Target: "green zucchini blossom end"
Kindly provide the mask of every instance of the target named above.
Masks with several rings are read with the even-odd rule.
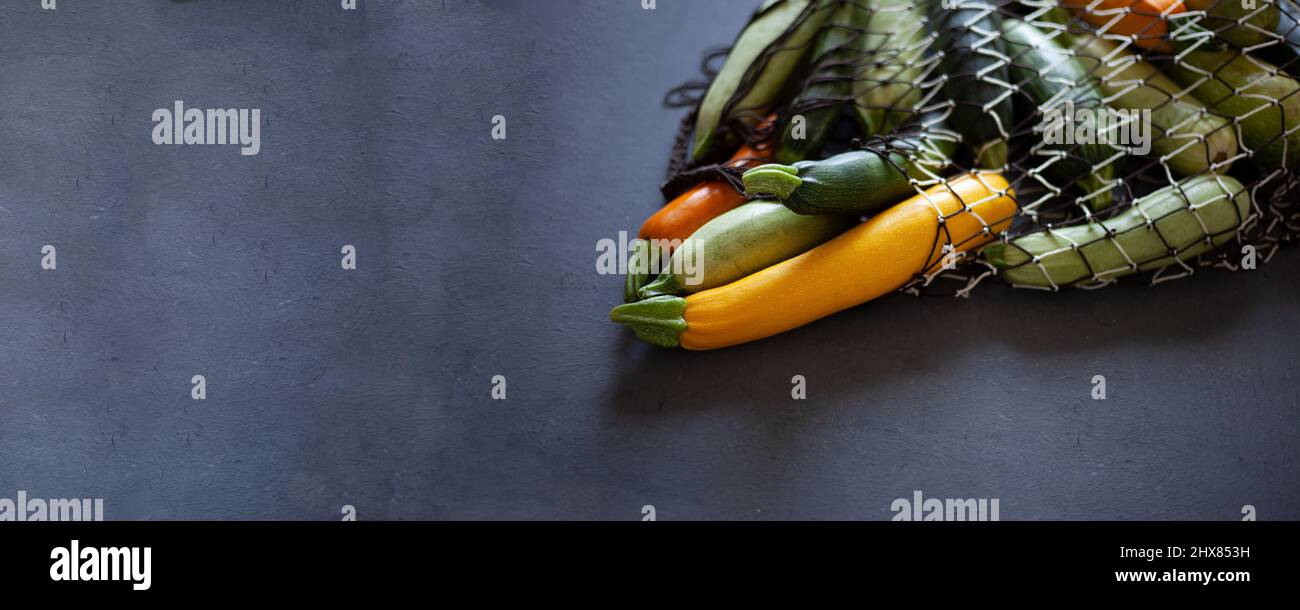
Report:
[[[640,339],[657,346],[669,348],[680,346],[679,336],[688,328],[683,316],[686,306],[686,299],[674,296],[660,296],[615,307],[610,314],[611,321],[629,326]]]

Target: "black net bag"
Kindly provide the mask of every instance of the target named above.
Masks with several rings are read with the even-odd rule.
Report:
[[[671,90],[666,103],[689,108],[671,156],[665,194],[670,198],[702,179],[724,179],[751,197],[766,197],[731,160],[738,147],[764,151],[764,159],[789,165],[863,150],[887,162],[904,178],[905,196],[929,194],[969,177],[1009,185],[1018,207],[1009,218],[980,217],[985,238],[967,248],[943,233],[954,212],[940,210],[933,257],[904,289],[915,294],[965,294],[990,277],[1025,289],[1099,288],[1135,274],[1153,283],[1188,275],[1200,267],[1253,268],[1296,240],[1300,227],[1296,171],[1300,164],[1300,8],[1290,0],[1096,0],[926,0],[770,0],[762,4],[731,49],[709,53],[705,62],[706,79]],[[775,193],[799,213],[871,213],[829,207],[798,209],[785,193]]]

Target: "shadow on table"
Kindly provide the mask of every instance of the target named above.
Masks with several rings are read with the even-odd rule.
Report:
[[[1274,292],[1297,273],[1278,267],[1296,263],[1295,256],[1281,256],[1258,272],[1230,273],[1216,269],[1203,269],[1192,277],[1151,286],[1139,277],[1098,291],[1072,290],[1055,293],[1014,289],[994,282],[978,287],[970,300],[895,295],[826,318],[792,331],[754,343],[709,352],[659,349],[639,342],[630,331],[622,334],[616,350],[616,378],[605,404],[622,412],[682,410],[824,408],[844,399],[869,408],[872,396],[914,395],[941,375],[950,386],[965,380],[987,392],[989,379],[1020,385],[1077,377],[1085,383],[1124,350],[1154,351],[1173,359],[1194,359],[1215,337],[1241,323],[1261,301],[1279,298]],[[792,401],[793,376],[804,375],[811,400]],[[1272,268],[1274,277],[1262,277]]]

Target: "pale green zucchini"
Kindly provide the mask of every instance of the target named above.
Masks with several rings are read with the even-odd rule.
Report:
[[[1228,241],[1253,211],[1249,193],[1239,181],[1226,175],[1204,174],[1161,189],[1137,200],[1130,209],[1107,220],[1032,233],[1006,242],[991,244],[983,249],[981,257],[999,269],[1000,276],[1015,285],[1056,289],[1071,285],[1101,282],[1143,271],[1149,271],[1192,259]]]
[[[665,295],[689,294],[724,285],[804,252],[834,237],[854,224],[857,218],[830,215],[810,216],[796,214],[777,202],[755,201],[740,206],[719,216],[702,226],[675,250],[667,268],[663,269],[657,279],[639,289],[638,298],[643,299]]]

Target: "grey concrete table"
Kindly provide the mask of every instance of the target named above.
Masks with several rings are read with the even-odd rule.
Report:
[[[1300,518],[1299,254],[1288,250],[1254,273],[1207,272],[1153,289],[1137,282],[1098,292],[1032,293],[985,285],[969,301],[894,296],[769,340],[711,354],[656,350],[606,320],[622,279],[595,273],[596,242],[634,228],[660,204],[656,189],[680,113],[659,103],[666,88],[695,76],[702,51],[731,41],[754,2],[663,0],[647,11],[636,0],[514,1],[360,0],[352,13],[333,0],[61,0],[52,12],[32,0],[0,9],[0,425],[0,496],[103,498],[108,519],[335,519],[351,504],[360,519],[639,519],[648,504],[660,519],[889,519],[895,498],[997,498],[1002,519],[1240,519],[1243,505],[1254,505],[1259,519]],[[233,146],[157,146],[151,141],[152,113],[177,101],[203,108],[259,108],[263,114],[261,154],[243,157]],[[808,400],[791,400],[792,376],[806,376]],[[1107,377],[1108,400],[1090,398],[1093,375]],[[57,247],[57,269],[41,269],[41,247]],[[494,375],[506,377],[507,400],[490,398]],[[341,247],[357,249],[357,270],[341,268]],[[206,377],[206,400],[191,399],[192,376]],[[495,115],[507,118],[506,140],[490,138]]]

